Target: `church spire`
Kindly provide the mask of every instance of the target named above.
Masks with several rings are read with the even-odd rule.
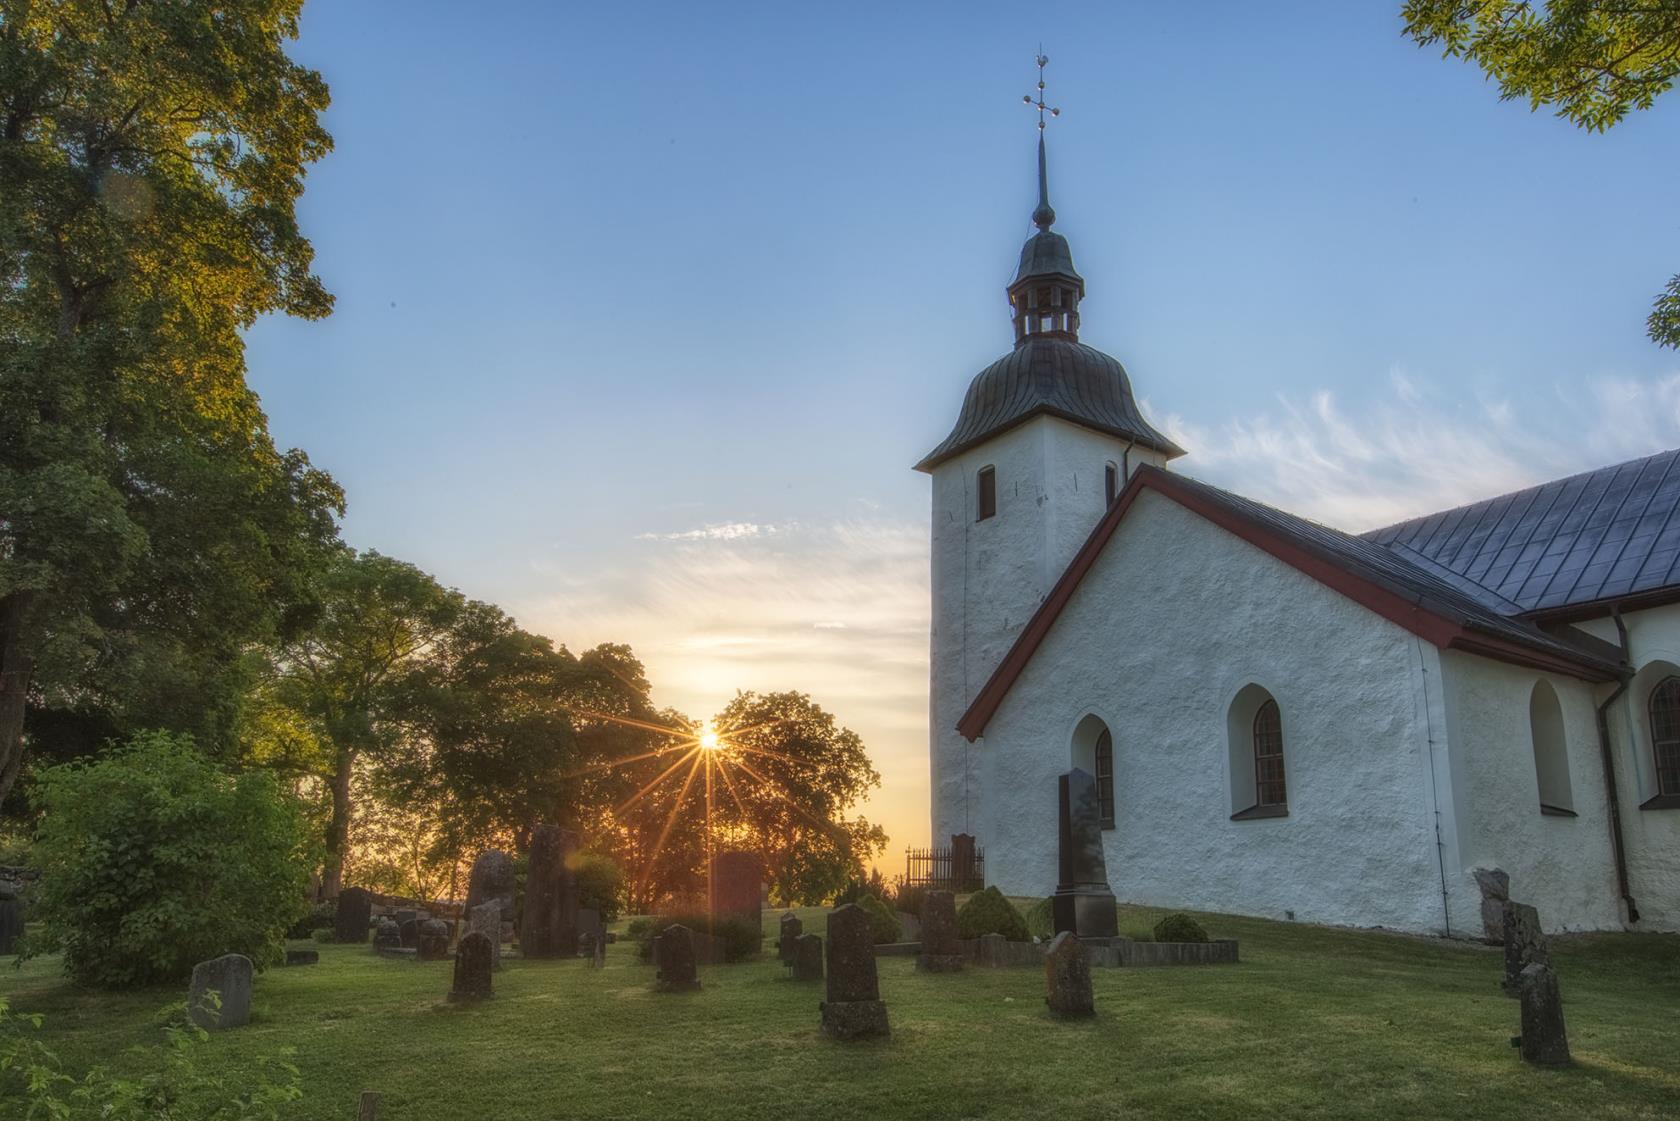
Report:
[[[1066,238],[1051,229],[1057,217],[1049,202],[1045,129],[1048,118],[1059,117],[1060,110],[1045,103],[1044,69],[1050,59],[1041,50],[1035,58],[1038,67],[1037,98],[1027,94],[1022,101],[1038,111],[1038,203],[1031,216],[1038,231],[1023,245],[1018,272],[1008,289],[1017,346],[1044,335],[1076,342],[1079,323],[1078,304],[1084,293],[1084,283],[1075,270]]]
[[[1035,58],[1039,73],[1037,84],[1037,101],[1030,95],[1024,95],[1023,102],[1038,110],[1038,170],[1039,202],[1032,215],[1033,222],[1042,231],[1046,231],[1053,225],[1056,216],[1048,198],[1046,147],[1045,140],[1046,112],[1051,117],[1058,117],[1060,110],[1047,105],[1044,99],[1046,86],[1044,79],[1044,69],[1050,59],[1041,50]]]

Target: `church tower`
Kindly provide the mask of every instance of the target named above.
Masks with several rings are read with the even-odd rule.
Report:
[[[1161,465],[1184,452],[1142,418],[1121,363],[1079,341],[1085,283],[1075,269],[1068,240],[1051,229],[1057,217],[1049,202],[1044,132],[1045,116],[1043,68],[1048,59],[1039,56],[1039,100],[1025,99],[1039,110],[1038,204],[1031,216],[1037,231],[1026,241],[1008,294],[1015,348],[972,379],[953,430],[915,469],[932,475],[932,608],[930,725],[933,837],[937,845],[956,833],[972,833],[985,845],[989,812],[979,778],[984,738],[971,745],[956,729],[957,722],[1137,466]]]

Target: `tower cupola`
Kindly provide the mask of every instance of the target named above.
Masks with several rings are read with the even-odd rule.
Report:
[[[1008,289],[1017,346],[1034,337],[1047,336],[1077,341],[1079,320],[1078,304],[1084,293],[1084,282],[1074,268],[1067,238],[1051,229],[1056,216],[1048,200],[1046,153],[1042,124],[1038,144],[1038,169],[1039,201],[1031,217],[1038,230],[1023,246],[1016,276]]]

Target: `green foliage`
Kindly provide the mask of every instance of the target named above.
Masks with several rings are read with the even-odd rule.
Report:
[[[1499,84],[1501,99],[1527,99],[1532,110],[1554,105],[1557,115],[1591,131],[1604,131],[1621,121],[1630,110],[1646,110],[1680,78],[1680,4],[1672,0],[1636,0],[1612,5],[1601,0],[1550,0],[1542,5],[1525,0],[1406,0],[1402,11],[1406,32],[1421,45],[1439,44],[1446,56],[1470,59]],[[1680,276],[1675,276],[1657,298],[1647,323],[1649,336],[1660,345],[1680,348]]]
[[[322,944],[332,944],[336,941],[333,930],[329,929],[315,929],[310,932],[310,937],[314,942]]]
[[[1164,917],[1154,925],[1152,933],[1156,942],[1171,943],[1205,943],[1209,941],[1208,934],[1201,924],[1187,914],[1174,913]]]
[[[1023,921],[1029,935],[1034,938],[1047,939],[1055,935],[1052,902],[1048,897],[1035,902],[1024,914]]]
[[[623,876],[618,864],[608,856],[596,853],[584,853],[578,859],[574,870],[579,906],[599,911],[604,923],[616,921],[619,915],[619,905],[623,884]]]
[[[895,886],[891,900],[894,911],[919,917],[924,899],[929,889],[925,886],[900,883]]]
[[[842,888],[833,895],[833,906],[837,907],[845,904],[858,902],[864,895],[871,895],[879,899],[885,897],[888,893],[885,881],[878,869],[872,869],[867,876],[860,878],[855,876],[847,880]]]
[[[56,1054],[37,1038],[44,1018],[14,1014],[0,997],[0,1099],[28,1103],[24,1117],[64,1121],[280,1121],[291,1114],[281,1108],[302,1098],[298,1072],[288,1049],[270,1057],[231,1065],[231,1073],[208,1073],[200,1066],[199,1051],[209,1034],[187,1022],[182,1004],[165,1010],[164,1044],[133,1049],[149,1073],[133,1079],[115,1077],[100,1065],[78,1078],[66,1073]]]
[[[737,963],[754,957],[761,952],[763,935],[761,928],[750,920],[733,916],[713,920],[703,913],[662,916],[651,920],[640,919],[632,921],[630,933],[637,943],[639,960],[651,961],[653,937],[672,925],[682,925],[698,936],[708,934],[721,945],[726,963]],[[649,924],[642,928],[643,921]]]
[[[287,932],[286,938],[299,939],[310,937],[315,931],[333,928],[336,916],[336,904],[332,901],[314,903],[306,912]]]
[[[653,930],[655,921],[652,917],[643,916],[632,919],[628,922],[626,929],[627,936],[635,940],[640,941]]]
[[[993,885],[971,896],[958,910],[957,922],[960,938],[973,939],[989,933],[1001,934],[1010,941],[1029,941],[1029,935],[1022,917],[1010,901]]]
[[[872,940],[877,945],[894,943],[902,940],[902,924],[892,910],[876,896],[869,894],[862,894],[855,901],[856,905],[868,915],[870,923]]]
[[[37,909],[48,944],[63,948],[65,970],[78,982],[112,988],[183,979],[197,962],[234,951],[262,964],[279,957],[285,933],[305,909],[304,897],[315,852],[298,808],[267,772],[224,776],[185,739],[147,732],[101,759],[49,768],[38,778],[42,811],[37,852],[43,874]]]

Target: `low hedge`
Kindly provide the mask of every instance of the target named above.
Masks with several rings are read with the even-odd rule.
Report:
[[[959,910],[957,916],[958,933],[962,939],[973,939],[988,934],[1000,934],[1010,941],[1030,941],[1026,925],[1019,912],[994,885],[974,894]]]
[[[682,925],[697,935],[710,935],[716,942],[721,943],[725,963],[734,963],[746,960],[757,955],[761,950],[762,930],[750,920],[738,917],[729,917],[713,920],[704,914],[663,916],[651,921],[647,926],[629,931],[637,942],[639,960],[651,962],[653,937],[672,925]],[[639,920],[631,924],[632,929],[640,926]]]
[[[1153,932],[1155,942],[1174,943],[1206,943],[1210,940],[1207,932],[1198,922],[1185,913],[1174,913],[1165,917],[1155,924]]]

